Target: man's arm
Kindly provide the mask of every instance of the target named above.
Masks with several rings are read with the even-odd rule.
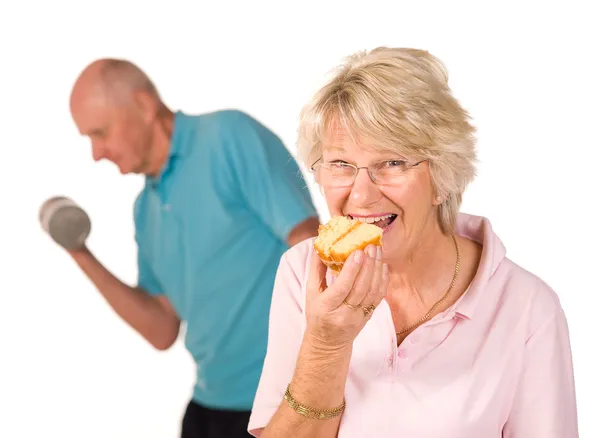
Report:
[[[234,190],[240,191],[249,209],[253,212],[282,240],[291,246],[303,240],[317,235],[319,222],[318,215],[306,182],[295,159],[287,149],[279,137],[265,126],[247,114],[237,111],[228,113],[227,121],[231,128],[231,132],[235,133],[227,145],[223,165],[229,171],[229,180],[236,182]]]
[[[317,236],[320,222],[318,217],[311,217],[296,225],[289,234],[287,240],[288,245],[291,247],[309,238]]]
[[[70,255],[96,287],[109,304],[119,316],[146,339],[151,345],[160,350],[165,350],[172,346],[178,337],[180,326],[180,321],[174,309],[164,295],[151,295],[142,288],[129,286],[118,279],[101,264],[86,247],[81,250],[68,252]]]

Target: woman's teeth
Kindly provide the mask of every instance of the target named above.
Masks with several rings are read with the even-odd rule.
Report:
[[[360,221],[363,222],[365,222],[371,224],[385,219],[390,218],[394,215],[390,214],[389,215],[373,217],[356,218]]]
[[[355,217],[350,216],[351,219],[355,219],[365,223],[372,224],[380,225],[379,222],[383,222],[384,220],[386,224],[390,224],[397,215],[393,214],[389,214],[387,215],[380,216],[364,217],[359,217],[353,218]]]

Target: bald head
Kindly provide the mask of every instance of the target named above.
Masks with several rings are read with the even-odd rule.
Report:
[[[89,100],[99,103],[125,104],[130,102],[135,92],[142,92],[159,102],[160,98],[156,87],[144,71],[134,64],[126,60],[110,58],[93,61],[83,70],[75,82],[71,96],[71,108],[80,103],[84,103]]]
[[[75,81],[70,98],[70,107],[72,116],[81,134],[91,138],[94,157],[97,160],[105,158],[117,164],[123,172],[145,172],[149,166],[155,166],[153,155],[156,155],[156,133],[160,130],[164,131],[164,122],[169,122],[173,115],[161,101],[155,85],[143,71],[133,63],[125,60],[108,58],[94,61],[83,70]]]

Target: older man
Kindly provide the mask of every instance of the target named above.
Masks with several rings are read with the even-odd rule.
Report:
[[[143,71],[130,62],[116,59],[103,59],[88,65],[76,80],[70,100],[71,114],[80,133],[90,138],[94,160],[106,159],[117,165],[122,174],[135,173],[145,175],[145,184],[134,204],[135,235],[138,248],[139,281],[135,288],[124,284],[106,269],[86,247],[69,253],[116,312],[156,348],[163,350],[169,348],[178,336],[181,320],[187,323],[185,344],[197,364],[197,379],[192,398],[183,419],[182,437],[248,437],[246,429],[266,350],[268,317],[274,278],[281,255],[291,246],[316,234],[319,222],[316,211],[296,163],[278,137],[258,121],[241,111],[229,110],[196,115],[171,110],[162,102],[155,86]]]

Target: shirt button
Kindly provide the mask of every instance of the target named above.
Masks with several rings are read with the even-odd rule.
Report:
[[[387,360],[387,361],[390,366],[393,365],[393,356],[389,356]]]
[[[403,350],[399,350],[398,353],[398,357],[403,358],[407,357],[406,356],[406,352]]]

